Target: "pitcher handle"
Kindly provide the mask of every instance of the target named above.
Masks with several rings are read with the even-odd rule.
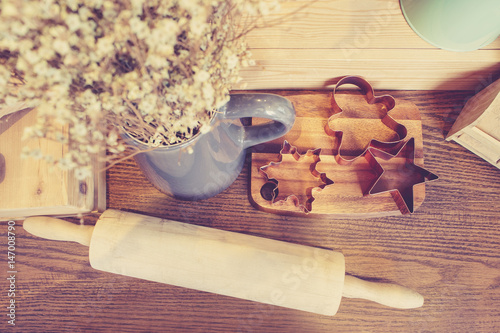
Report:
[[[275,94],[261,93],[242,93],[240,94],[232,94],[229,102],[223,107],[226,119],[233,119],[249,117],[253,117],[264,118],[272,120],[271,122],[259,125],[247,126],[244,127],[240,126],[233,127],[231,131],[231,135],[235,141],[239,141],[240,145],[245,149],[258,144],[276,139],[286,134],[293,126],[295,119],[295,110],[293,104],[287,99],[281,96]]]

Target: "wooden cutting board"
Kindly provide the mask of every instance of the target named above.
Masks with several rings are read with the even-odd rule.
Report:
[[[368,191],[379,176],[363,156],[358,158],[348,165],[341,165],[336,162],[334,152],[339,143],[336,138],[326,133],[325,126],[333,112],[330,104],[331,96],[329,92],[310,91],[306,92],[283,91],[277,93],[291,100],[296,110],[296,120],[292,130],[282,138],[254,147],[251,156],[250,190],[249,199],[256,208],[276,214],[307,216],[328,216],[340,218],[359,218],[398,215],[402,214],[390,192],[367,195]],[[335,95],[338,103],[344,111],[355,110],[358,118],[344,119],[344,140],[349,135],[349,142],[353,145],[367,137],[390,140],[391,133],[380,129],[381,120],[373,117],[374,109],[378,106],[367,104],[364,95],[357,91],[341,91]],[[310,171],[312,163],[305,158],[297,161],[289,154],[282,154],[282,163],[269,169],[272,173],[272,177],[278,180],[279,195],[273,201],[266,200],[261,193],[261,188],[266,182],[266,178],[260,170],[261,167],[280,160],[280,151],[285,140],[297,148],[299,154],[305,155],[308,150],[321,148],[320,161],[314,169],[318,172],[324,174],[335,183],[324,187],[321,191],[317,191],[317,186],[325,184],[319,178],[312,175]],[[413,103],[397,98],[395,107],[388,114],[407,129],[407,136],[402,140],[401,144],[414,137],[415,142],[414,163],[420,167],[424,166],[421,119],[418,108]],[[413,204],[415,210],[423,203],[425,195],[425,183],[413,186]],[[393,158],[387,161],[380,160],[383,169],[397,168],[397,164],[406,163],[403,158]],[[310,211],[306,213],[296,206],[297,202],[285,199],[294,194],[301,205],[313,197]],[[344,153],[344,158],[352,159],[359,151],[353,156]],[[378,127],[377,133],[372,131]]]

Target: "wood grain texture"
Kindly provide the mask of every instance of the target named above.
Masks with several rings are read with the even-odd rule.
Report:
[[[410,216],[363,219],[302,218],[273,215],[254,209],[248,201],[249,168],[245,167],[241,175],[230,188],[213,198],[198,202],[183,202],[166,197],[149,184],[133,161],[123,162],[107,171],[108,207],[306,245],[330,248],[345,255],[347,272],[363,279],[395,283],[414,289],[425,297],[423,308],[411,310],[396,310],[363,300],[343,299],[338,313],[333,317],[316,315],[95,271],[88,264],[88,248],[76,244],[44,240],[28,235],[17,221],[16,238],[17,289],[16,293],[17,319],[15,328],[7,327],[5,316],[0,331],[20,332],[272,332],[500,332],[500,215],[499,210],[500,174],[496,168],[454,142],[446,142],[444,138],[466,101],[474,92],[399,92],[390,92],[393,96],[411,101],[418,106],[422,117],[425,165],[439,175],[441,179],[427,188],[425,201],[416,213]],[[6,251],[7,234],[6,224],[0,224],[0,246]],[[0,287],[7,291],[6,269],[3,265]],[[0,302],[5,307],[8,301],[6,292],[1,292]],[[92,215],[86,219],[86,224],[94,224],[97,217]]]
[[[64,171],[41,158],[23,158],[21,153],[24,148],[28,148],[32,151],[39,150],[39,154],[43,156],[50,156],[56,161],[63,157],[68,151],[68,145],[49,138],[29,139],[23,140],[25,128],[36,125],[38,112],[36,108],[27,108],[24,102],[9,106],[0,105],[0,221],[6,221],[10,219],[38,215],[72,216],[93,211],[103,211],[106,207],[105,190],[105,150],[101,151],[93,157],[91,164],[93,175],[81,180],[77,179],[73,171]],[[68,138],[68,126],[54,125],[55,133],[51,133],[55,138],[59,133]]]
[[[329,79],[350,74],[362,75],[381,89],[424,90],[474,90],[477,84],[491,73],[500,76],[500,38],[479,50],[468,52],[452,52],[439,49],[422,40],[408,25],[401,11],[398,0],[373,0],[353,1],[345,0],[331,1],[325,0],[315,1],[309,0],[299,1],[290,0],[283,1],[280,11],[263,18],[268,25],[253,31],[246,37],[257,65],[245,69],[242,73],[242,89],[321,89]]]
[[[43,159],[37,159],[33,158],[27,159],[21,157],[22,147],[27,147],[32,150],[39,149],[40,154],[50,155],[56,160],[62,158],[67,151],[67,146],[53,140],[43,138],[37,139],[22,140],[25,127],[36,125],[37,115],[37,110],[26,109],[5,116],[0,119],[0,152],[5,159],[4,178],[0,185],[0,220],[6,220],[10,218],[20,218],[32,215],[47,214],[68,215],[80,213],[86,213],[94,209],[94,180],[90,177],[81,181],[76,180],[72,172],[64,171],[53,167]],[[67,129],[60,126],[59,131],[67,136]],[[80,190],[85,187],[85,191]]]
[[[347,75],[359,75],[364,77],[373,84],[375,89],[418,90],[473,90],[485,80],[489,79],[493,75],[496,79],[500,73],[500,50],[482,50],[458,53],[433,49],[402,49],[398,50],[376,49],[255,49],[251,52],[257,65],[242,69],[241,74],[243,79],[240,86],[244,89],[324,89],[332,79]]]

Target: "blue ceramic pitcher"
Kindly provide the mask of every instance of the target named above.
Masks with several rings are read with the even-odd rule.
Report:
[[[245,159],[246,149],[252,146],[278,138],[285,134],[292,128],[295,118],[295,111],[291,102],[287,99],[278,95],[258,93],[250,94],[232,94],[229,102],[218,110],[211,122],[210,131],[198,134],[190,140],[180,144],[162,147],[133,156],[138,165],[147,178],[158,190],[173,197],[185,200],[198,200],[208,198],[218,194],[231,185],[241,172]],[[246,126],[241,125],[240,119],[249,117],[267,118],[271,121],[260,125]],[[148,149],[146,145],[128,136],[129,142],[142,149]]]

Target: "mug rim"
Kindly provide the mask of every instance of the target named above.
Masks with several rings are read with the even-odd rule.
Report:
[[[122,138],[124,135],[126,140],[131,140],[135,146],[138,146],[141,150],[144,146],[144,150],[152,148],[153,151],[160,150],[167,150],[183,148],[192,144],[196,141],[202,136],[206,134],[200,131],[192,137],[187,140],[177,143],[169,145],[161,145],[157,147],[149,146],[135,137],[130,134],[122,125],[121,127],[122,131],[121,132]],[[209,123],[208,122],[208,126],[212,126],[215,122],[217,115],[221,113],[218,109],[213,114]]]

